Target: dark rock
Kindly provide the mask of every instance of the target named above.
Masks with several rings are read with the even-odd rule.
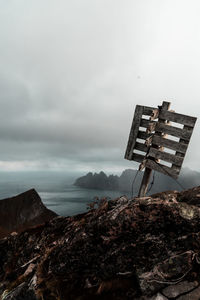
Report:
[[[1,238],[13,232],[20,232],[33,226],[45,223],[45,222],[50,220],[54,217],[58,215],[45,207],[36,191],[33,189],[28,191],[14,197],[6,199],[0,200],[0,238]]]
[[[185,294],[197,287],[199,285],[197,281],[191,282],[185,281],[183,281],[179,283],[178,284],[169,286],[165,288],[162,292],[166,297],[171,298],[177,298],[175,297],[182,295],[180,294]]]
[[[177,200],[181,202],[185,202],[192,205],[200,206],[200,196],[199,189],[197,186],[196,188],[190,189],[186,191],[181,192],[178,196]]]
[[[3,300],[37,300],[36,296],[34,292],[34,290],[28,288],[28,285],[25,283],[23,283],[21,284],[11,291],[6,295],[6,292],[5,295],[3,298]]]
[[[200,287],[198,287],[198,288],[189,293],[188,293],[185,295],[178,297],[177,300],[199,300],[200,298]]]

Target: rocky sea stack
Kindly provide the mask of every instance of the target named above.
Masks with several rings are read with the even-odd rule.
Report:
[[[86,213],[70,217],[56,217],[44,224],[15,235],[11,235],[0,240],[0,289],[1,299],[5,300],[18,299],[34,300],[38,299],[49,300],[53,299],[62,300],[126,299],[141,299],[164,300],[168,299],[189,300],[200,300],[200,186],[184,192],[166,192],[154,195],[150,197],[129,199],[125,197],[110,201],[104,200],[91,204],[91,209]]]

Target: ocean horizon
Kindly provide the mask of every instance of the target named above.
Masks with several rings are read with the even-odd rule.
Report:
[[[123,194],[118,191],[111,191],[91,189],[87,189],[75,186],[73,184],[77,178],[85,174],[82,173],[74,173],[54,171],[46,172],[48,171],[39,171],[25,172],[0,172],[0,200],[11,197],[15,196],[33,188],[37,191],[41,198],[45,206],[55,212],[59,215],[64,216],[69,216],[74,215],[80,213],[87,212],[88,204],[94,201],[94,197],[113,199],[119,197]]]

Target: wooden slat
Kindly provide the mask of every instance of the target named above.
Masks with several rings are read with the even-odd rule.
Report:
[[[148,147],[144,144],[137,142],[136,143],[134,149],[141,151],[146,152],[148,151],[149,147]]]
[[[154,158],[156,159],[160,159],[167,162],[174,164],[178,166],[181,166],[183,161],[183,157],[182,157],[168,153],[161,151],[157,150],[159,149],[154,148],[150,148],[149,155],[149,156]]]
[[[143,115],[151,116],[153,111],[154,110],[157,108],[145,106],[143,108]]]
[[[148,128],[152,123],[153,125],[157,123],[157,122],[144,119],[141,119],[140,126],[141,127]]]
[[[193,128],[196,122],[197,118],[181,114],[164,110],[161,110],[159,114],[159,118],[165,119],[166,120],[170,120],[168,121],[179,123]]]
[[[152,143],[158,146],[162,146],[168,148],[172,150],[177,151],[183,154],[185,154],[187,149],[187,144],[186,144],[182,142],[178,142],[164,138],[160,136],[154,135],[152,141]]]
[[[172,169],[172,168],[165,166],[161,164],[159,164],[152,160],[148,159],[147,159],[146,163],[146,167],[150,168],[156,171],[160,172],[164,174],[172,177],[176,179],[177,178],[180,171],[180,168],[176,168],[178,167]]]
[[[169,110],[171,105],[171,102],[165,101],[163,101],[162,104],[161,109],[164,110]]]
[[[180,139],[180,143],[185,145],[185,147],[188,147],[189,141],[185,141],[184,139]],[[182,158],[183,156],[183,160],[185,155],[186,154],[181,153],[181,151],[177,151],[176,154],[177,155],[181,156]],[[189,127],[185,125],[184,124],[184,129],[188,129],[191,127]],[[176,167],[176,164],[174,164],[173,163],[172,168]]]
[[[161,109],[164,111],[165,111],[169,110],[171,103],[166,101],[164,101],[163,100],[162,105],[163,106],[159,107],[159,113]],[[156,131],[156,127],[155,129],[155,134],[158,136],[165,138],[167,137],[167,134],[164,134],[161,132]],[[161,151],[165,150],[163,149],[165,148],[159,145],[155,145],[157,144],[152,143],[152,148],[159,149]],[[168,123],[167,121],[160,118],[160,116],[158,116],[158,123],[164,124]]]
[[[143,112],[143,106],[137,105],[136,106],[134,116],[130,132],[129,137],[129,138],[125,155],[125,159],[132,160],[132,155],[136,140],[140,124],[140,122]]]
[[[191,128],[189,129],[182,128],[184,129],[177,128],[163,123],[157,123],[156,126],[156,131],[171,135],[177,137],[184,139],[189,141],[193,130]]]
[[[143,131],[139,131],[138,134],[137,138],[146,140],[148,138],[152,135],[150,134],[149,134]]]
[[[132,160],[133,160],[140,163],[143,162],[144,158],[144,156],[136,153],[133,153],[132,156]]]

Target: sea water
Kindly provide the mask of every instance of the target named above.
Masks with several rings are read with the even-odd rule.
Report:
[[[84,174],[79,173],[59,172],[53,171],[48,172],[0,172],[0,199],[9,198],[33,188],[37,191],[41,198],[44,204],[50,209],[54,211],[58,214],[63,216],[67,216],[74,215],[79,213],[86,212],[88,208],[88,204],[94,201],[94,197],[113,199],[119,197],[122,193],[115,191],[104,191],[100,190],[84,189],[73,185],[76,179]]]

